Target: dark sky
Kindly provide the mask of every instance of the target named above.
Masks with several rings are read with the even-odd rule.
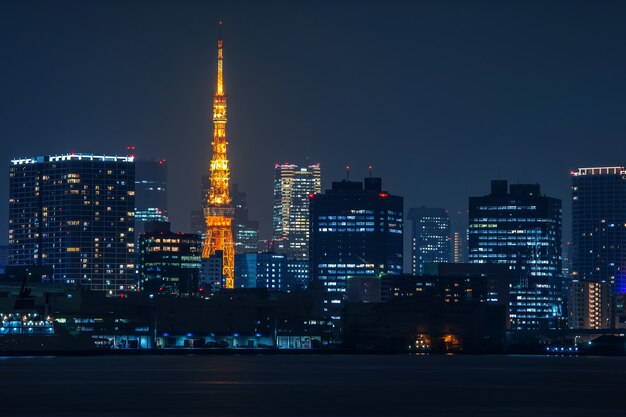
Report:
[[[277,162],[321,162],[324,187],[345,176],[344,166],[352,166],[351,178],[365,177],[370,163],[388,191],[405,196],[406,207],[423,204],[456,209],[467,206],[467,196],[487,194],[490,179],[498,177],[516,181],[539,182],[545,194],[565,199],[565,228],[569,230],[569,169],[579,166],[626,164],[626,2],[441,1],[421,2],[242,2],[190,1],[3,1],[0,6],[0,150],[7,170],[10,158],[73,151],[124,154],[127,144],[136,144],[139,157],[165,157],[170,163],[170,210],[174,229],[187,230],[190,210],[198,205],[200,176],[206,171],[210,155],[210,113],[215,75],[216,21],[224,19],[226,93],[229,107],[228,132],[233,179],[248,193],[251,216],[261,221],[263,237],[270,233],[273,165]],[[0,187],[4,201],[8,200],[7,180]],[[7,219],[6,203],[0,207],[0,218]],[[5,243],[7,227],[5,219],[0,230]]]

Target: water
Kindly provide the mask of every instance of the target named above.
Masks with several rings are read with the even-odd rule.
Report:
[[[489,356],[329,355],[232,355],[162,356],[41,357],[0,359],[0,416],[310,416],[599,416],[626,416],[626,358],[596,357]]]

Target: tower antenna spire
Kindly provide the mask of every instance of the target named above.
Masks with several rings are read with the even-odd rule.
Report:
[[[227,121],[227,106],[223,83],[223,44],[221,32],[222,22],[220,21],[218,27],[219,31],[217,61],[218,67],[216,89],[213,101],[213,126],[212,157],[210,163],[210,186],[207,203],[204,213],[206,224],[206,235],[202,251],[202,258],[207,259],[215,257],[221,258],[222,273],[217,287],[234,288],[234,245],[232,227],[232,221],[234,213],[229,192],[229,186],[230,172],[227,151],[226,127]],[[216,280],[216,277],[209,277]]]
[[[220,20],[218,24],[218,35],[217,48],[218,46],[217,61],[218,66],[217,77],[216,96],[224,96],[223,77],[223,47],[222,30],[223,22]]]

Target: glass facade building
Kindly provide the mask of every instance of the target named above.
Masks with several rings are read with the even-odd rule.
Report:
[[[235,253],[252,253],[258,251],[258,240],[259,222],[250,220],[249,218],[246,193],[239,190],[238,184],[231,184],[230,193],[232,203],[235,208],[233,223],[233,231],[235,243]]]
[[[311,196],[311,234],[309,262],[312,280],[318,280],[324,287],[324,313],[334,321],[341,319],[342,305],[346,295],[347,280],[362,277],[372,277],[379,278],[384,275],[399,275],[403,271],[403,198],[391,195],[382,190],[382,182],[380,178],[366,178],[364,182],[342,181],[333,183],[331,188],[323,193]]]
[[[65,154],[12,160],[9,171],[9,230],[10,264],[19,266],[36,265],[50,265],[53,269],[52,281],[66,283],[79,283],[84,287],[92,290],[105,291],[112,295],[137,289],[134,260],[135,252],[134,210],[135,206],[135,165],[132,157],[85,154]]]
[[[614,293],[626,293],[626,169],[622,167],[600,167],[596,168],[581,168],[571,171],[572,189],[572,278],[582,281],[601,282],[611,282]]]
[[[304,166],[285,164],[276,164],[274,172],[273,225],[273,231],[274,247],[277,252],[286,253],[289,259],[308,260],[309,230],[309,194],[321,194],[321,173],[319,164]]]
[[[201,253],[202,239],[198,234],[179,233],[171,232],[169,222],[146,222],[146,232],[139,235],[138,252],[138,267],[140,278],[141,290],[151,292],[163,294],[188,295],[193,295],[198,292],[201,267]]]
[[[162,159],[160,160],[135,160],[135,172],[136,176],[135,183],[135,218],[137,233],[138,234],[144,231],[144,223],[149,221],[168,222],[167,195],[167,162]]]
[[[539,184],[512,184],[509,189],[507,181],[501,180],[493,180],[490,195],[479,197],[469,197],[469,248],[468,255],[470,263],[488,263],[507,265],[509,269],[519,274],[519,281],[512,285],[509,310],[512,328],[520,330],[559,328],[562,314],[561,278],[562,258],[561,224],[562,218],[561,200],[541,195]]]
[[[287,268],[287,262],[284,254],[270,253],[246,253],[235,255],[235,288],[266,288],[271,290],[284,291],[284,287]]]
[[[416,275],[420,275],[424,274],[424,267],[426,263],[445,263],[450,262],[451,256],[451,252],[450,219],[446,210],[441,208],[429,208],[422,206],[422,207],[410,209],[407,218],[410,222],[411,226],[411,262],[412,274]]]

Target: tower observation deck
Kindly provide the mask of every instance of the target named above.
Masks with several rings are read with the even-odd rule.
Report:
[[[226,128],[227,118],[227,110],[226,97],[224,93],[223,76],[223,42],[221,38],[221,21],[220,25],[220,35],[218,41],[217,65],[218,64],[216,89],[213,102],[213,120],[214,128],[212,146],[212,156],[209,169],[210,187],[208,195],[208,206],[203,210],[206,223],[206,235],[201,256],[206,259],[216,256],[222,256],[223,288],[234,288],[234,245],[232,227],[234,212],[229,194],[229,181],[230,173],[227,152]]]

